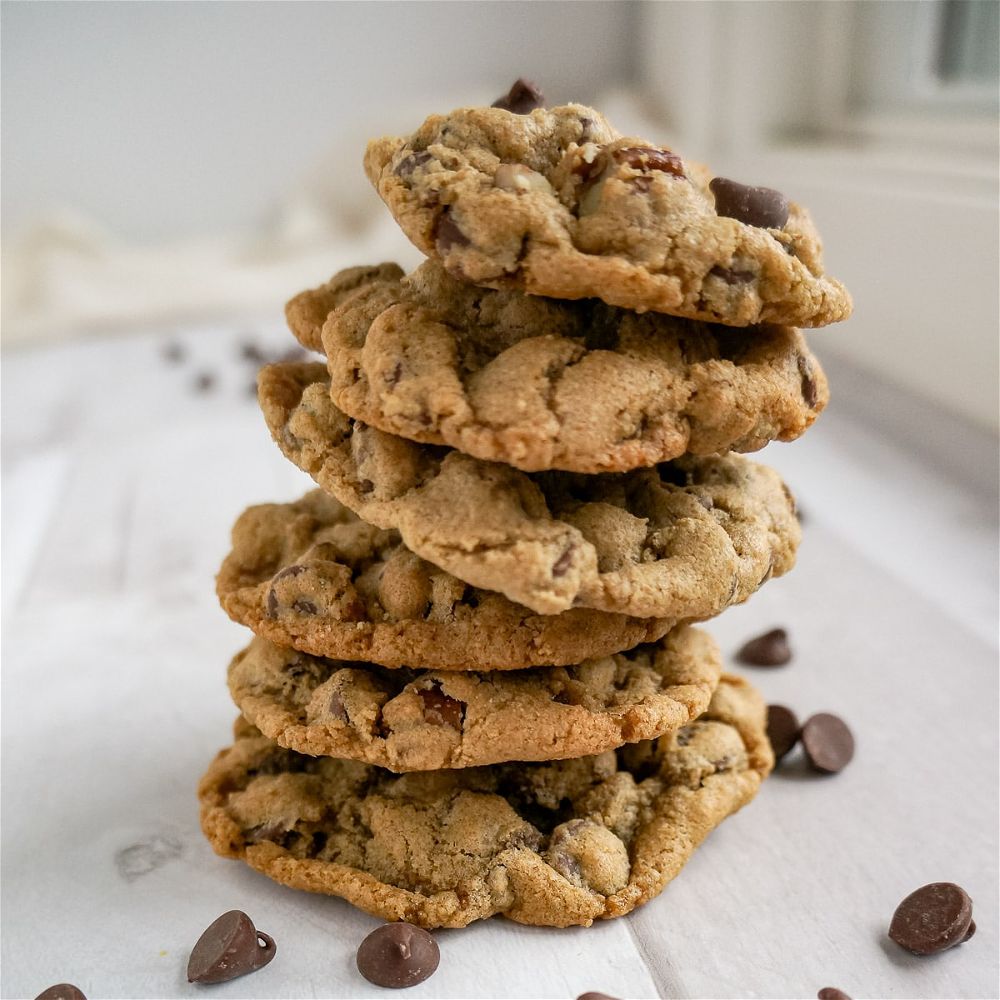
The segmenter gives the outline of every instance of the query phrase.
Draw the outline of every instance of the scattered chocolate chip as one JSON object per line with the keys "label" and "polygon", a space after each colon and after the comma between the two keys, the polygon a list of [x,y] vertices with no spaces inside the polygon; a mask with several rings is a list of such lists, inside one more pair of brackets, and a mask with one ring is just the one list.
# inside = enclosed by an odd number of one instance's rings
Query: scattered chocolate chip
{"label": "scattered chocolate chip", "polygon": [[419,151],[410,154],[400,161],[394,171],[397,176],[405,179],[410,177],[416,168],[426,163],[432,159],[431,154],[425,151]]}
{"label": "scattered chocolate chip", "polygon": [[781,628],[776,628],[746,642],[737,652],[736,659],[742,663],[757,666],[777,666],[787,664],[793,655],[788,644],[786,631]]}
{"label": "scattered chocolate chip", "polygon": [[[163,358],[167,361],[174,364],[180,363],[185,359],[186,353],[184,348],[179,342],[173,341],[165,345],[162,352]],[[51,987],[54,989],[63,987]]]}
{"label": "scattered chocolate chip", "polygon": [[817,1000],[851,1000],[851,997],[839,989],[834,987],[826,987],[818,991]]}
{"label": "scattered chocolate chip", "polygon": [[507,94],[497,99],[491,106],[518,114],[527,114],[536,109],[544,106],[545,97],[533,82],[520,78],[512,86]]}
{"label": "scattered chocolate chip", "polygon": [[240,356],[244,360],[258,364],[262,364],[268,360],[267,354],[255,343],[251,341],[244,341],[240,346]]}
{"label": "scattered chocolate chip", "polygon": [[809,718],[802,728],[800,738],[811,766],[817,771],[830,774],[839,772],[850,762],[854,755],[855,746],[852,733],[845,723],[838,717],[829,713],[819,713]]}
{"label": "scattered chocolate chip", "polygon": [[717,277],[724,281],[727,285],[734,286],[740,284],[746,284],[754,280],[756,276],[753,271],[735,268],[726,268],[716,264],[708,273],[708,277]]}
{"label": "scattered chocolate chip", "polygon": [[578,860],[568,853],[561,851],[553,851],[550,856],[550,866],[571,882],[581,877],[581,869]]}
{"label": "scattered chocolate chip", "polygon": [[815,408],[818,399],[817,384],[813,376],[812,366],[808,359],[803,355],[799,355],[797,363],[798,370],[801,378],[801,391],[804,401],[811,409]]}
{"label": "scattered chocolate chip", "polygon": [[430,933],[421,928],[405,922],[385,924],[371,932],[360,945],[357,952],[357,967],[362,976],[373,984],[389,988],[405,988],[424,981],[436,971],[440,958],[438,945]]}
{"label": "scattered chocolate chip", "polygon": [[646,172],[666,172],[678,177],[685,177],[683,163],[680,157],[668,150],[652,147],[625,147],[614,150],[611,155],[615,163],[626,164],[634,169]]}
{"label": "scattered chocolate chip", "polygon": [[916,955],[924,956],[937,953],[967,940],[972,922],[972,901],[966,892],[954,883],[940,882],[925,885],[908,895],[895,910],[888,931],[889,937],[904,949]]}
{"label": "scattered chocolate chip", "polygon": [[211,391],[215,387],[216,381],[216,376],[208,372],[202,372],[195,378],[194,387],[197,392],[203,393]]}
{"label": "scattered chocolate chip", "polygon": [[709,187],[715,197],[716,212],[720,216],[733,218],[745,224],[761,228],[782,228],[787,221],[789,212],[788,200],[781,192],[764,187],[747,186],[722,177],[716,177],[710,183]]}
{"label": "scattered chocolate chip", "polygon": [[446,208],[439,216],[435,236],[436,247],[439,253],[445,254],[454,247],[464,247],[470,245],[470,241],[452,219]]}
{"label": "scattered chocolate chip", "polygon": [[560,556],[554,564],[552,570],[553,578],[563,577],[569,569],[572,562],[572,557],[575,550],[575,546],[571,544]]}
{"label": "scattered chocolate chip", "polygon": [[437,687],[422,689],[418,693],[423,703],[423,711],[425,720],[434,725],[447,725],[456,730],[461,729],[464,717],[464,707],[463,703],[446,695]]}
{"label": "scattered chocolate chip", "polygon": [[65,983],[51,986],[38,995],[34,1000],[87,1000],[82,991],[74,985]]}
{"label": "scattered chocolate chip", "polygon": [[316,615],[318,612],[317,606],[312,602],[302,598],[294,600],[292,604],[292,609],[300,614],[311,615]]}
{"label": "scattered chocolate chip", "polygon": [[395,387],[399,382],[401,380],[403,367],[401,362],[397,361],[392,372],[384,379],[388,387]]}
{"label": "scattered chocolate chip", "polygon": [[779,761],[790,752],[799,740],[801,729],[799,722],[795,714],[785,706],[779,705],[769,705],[767,712],[767,735],[775,755],[776,760]]}
{"label": "scattered chocolate chip", "polygon": [[201,935],[190,956],[187,970],[188,982],[211,983],[223,982],[254,971],[266,965],[273,959],[276,950],[274,941],[266,934],[257,930],[248,915],[238,910],[232,910],[220,916]]}
{"label": "scattered chocolate chip", "polygon": [[596,992],[587,992],[577,997],[577,1000],[618,1000],[618,999],[602,993]]}

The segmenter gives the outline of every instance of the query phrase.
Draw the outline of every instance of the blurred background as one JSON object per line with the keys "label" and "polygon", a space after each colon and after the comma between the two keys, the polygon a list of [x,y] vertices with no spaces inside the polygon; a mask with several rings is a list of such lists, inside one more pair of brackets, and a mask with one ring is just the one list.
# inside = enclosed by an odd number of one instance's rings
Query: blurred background
{"label": "blurred background", "polygon": [[551,103],[595,103],[619,126],[707,161],[721,174],[779,188],[809,206],[826,241],[828,271],[844,280],[856,298],[855,319],[816,337],[823,351],[846,358],[991,430],[997,427],[997,3],[992,0],[923,0],[919,2],[760,2],[151,3],[15,2],[3,3],[3,342],[7,346],[214,317],[275,317],[289,292],[325,279],[341,266],[387,257],[417,261],[364,179],[360,163],[367,137],[412,130],[429,111],[494,100],[520,74],[538,82]]}

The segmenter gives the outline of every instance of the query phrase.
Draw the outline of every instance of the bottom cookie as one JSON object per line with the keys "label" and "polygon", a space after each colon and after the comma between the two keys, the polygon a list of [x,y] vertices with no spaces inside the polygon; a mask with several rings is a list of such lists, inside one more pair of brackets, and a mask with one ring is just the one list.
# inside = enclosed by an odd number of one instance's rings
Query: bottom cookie
{"label": "bottom cookie", "polygon": [[404,920],[426,927],[457,927],[499,913],[521,923],[554,926],[590,925],[594,920],[622,915],[659,894],[718,823],[751,800],[773,765],[762,700],[745,681],[725,675],[703,716],[668,736],[593,756],[540,764],[512,764],[396,775],[374,766],[327,757],[310,757],[280,748],[243,719],[236,721],[236,744],[218,755],[199,785],[202,828],[217,853],[246,861],[251,867],[290,887],[339,896],[385,920]]}

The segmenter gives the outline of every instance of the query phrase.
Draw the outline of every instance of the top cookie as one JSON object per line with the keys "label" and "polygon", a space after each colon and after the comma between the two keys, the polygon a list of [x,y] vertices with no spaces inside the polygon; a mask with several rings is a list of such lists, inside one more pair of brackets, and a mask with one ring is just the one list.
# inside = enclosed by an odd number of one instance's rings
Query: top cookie
{"label": "top cookie", "polygon": [[[808,428],[829,399],[825,377],[797,329],[762,325],[749,337],[744,331],[652,313],[641,315],[593,300],[572,302],[486,289],[456,280],[437,261],[428,261],[407,277],[391,265],[339,272],[326,285],[297,295],[286,308],[290,327],[304,346],[327,353],[333,402],[351,417],[417,442],[450,445],[477,458],[508,463],[527,472],[554,469],[590,473],[626,471],[691,454],[755,451],[774,439],[793,440]],[[330,314],[318,335],[324,307]]]}
{"label": "top cookie", "polygon": [[365,157],[365,172],[409,239],[426,255],[440,259],[456,277],[477,284],[566,299],[597,297],[610,304],[642,312],[649,310],[743,327],[764,322],[816,328],[849,316],[851,297],[840,283],[824,275],[821,241],[806,211],[777,192],[713,177],[709,171],[643,139],[622,137],[597,111],[577,104],[519,114],[500,108],[466,108],[430,117],[408,138],[386,137],[370,142]]}

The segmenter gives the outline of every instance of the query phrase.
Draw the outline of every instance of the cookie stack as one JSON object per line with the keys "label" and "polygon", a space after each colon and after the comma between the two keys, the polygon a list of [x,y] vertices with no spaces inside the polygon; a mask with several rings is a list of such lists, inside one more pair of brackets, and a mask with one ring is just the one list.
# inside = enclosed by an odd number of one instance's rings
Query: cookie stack
{"label": "cookie stack", "polygon": [[217,584],[224,610],[256,634],[228,669],[230,689],[241,712],[234,745],[219,755],[201,782],[202,824],[215,849],[293,887],[342,896],[373,915],[429,926],[460,926],[497,912],[526,923],[565,926],[623,914],[657,894],[717,824],[752,798],[773,764],[761,700],[745,682],[722,673],[718,648],[693,622],[712,617],[792,567],[800,534],[792,497],[775,472],[738,454],[803,434],[827,401],[826,380],[795,325],[820,325],[848,315],[850,298],[821,268],[819,240],[805,212],[773,190],[736,185],[643,140],[622,138],[595,110],[575,105],[545,109],[537,91],[520,80],[497,105],[430,117],[412,137],[371,142],[365,170],[399,224],[429,259],[408,276],[393,264],[349,269],[289,302],[288,323],[301,344],[326,355],[326,363],[279,363],[260,372],[259,400],[274,441],[321,488],[292,503],[255,506],[240,516]]}

